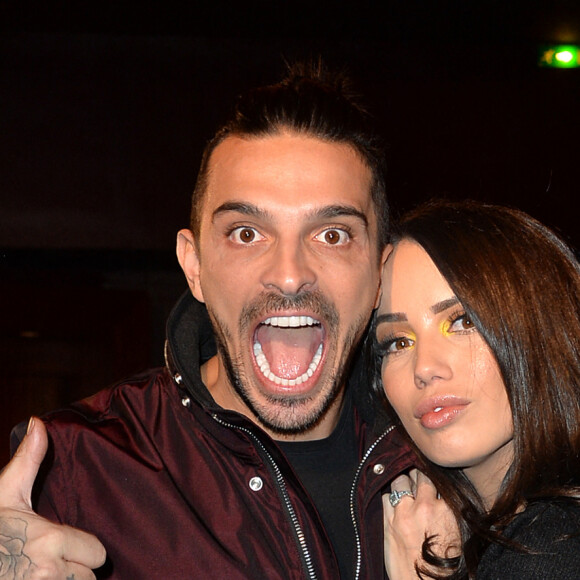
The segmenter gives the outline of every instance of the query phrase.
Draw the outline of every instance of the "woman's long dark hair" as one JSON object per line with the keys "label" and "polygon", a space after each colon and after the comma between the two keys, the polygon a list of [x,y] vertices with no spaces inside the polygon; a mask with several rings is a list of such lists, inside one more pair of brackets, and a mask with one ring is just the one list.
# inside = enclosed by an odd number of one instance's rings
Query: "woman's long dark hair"
{"label": "woman's long dark hair", "polygon": [[479,497],[461,470],[440,467],[425,459],[425,468],[443,497],[453,509],[460,523],[463,542],[463,554],[452,578],[473,578],[482,553],[491,542],[510,544],[500,533],[522,507],[538,500],[577,501],[580,496],[580,269],[574,253],[556,234],[525,213],[512,209],[470,201],[459,202],[435,201],[423,205],[405,216],[399,224],[394,240],[412,239],[423,247],[446,280],[491,349],[499,366],[511,406],[514,429],[514,460],[504,479],[496,501],[489,511],[485,510]]}

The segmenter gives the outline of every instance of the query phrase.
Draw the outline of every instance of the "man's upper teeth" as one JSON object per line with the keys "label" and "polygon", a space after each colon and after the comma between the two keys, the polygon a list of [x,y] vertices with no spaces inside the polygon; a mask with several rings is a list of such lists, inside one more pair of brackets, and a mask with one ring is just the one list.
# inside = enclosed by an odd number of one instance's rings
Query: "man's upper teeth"
{"label": "man's upper teeth", "polygon": [[309,316],[274,316],[270,317],[263,321],[263,324],[272,326],[281,327],[292,327],[311,326],[319,324],[318,321]]}

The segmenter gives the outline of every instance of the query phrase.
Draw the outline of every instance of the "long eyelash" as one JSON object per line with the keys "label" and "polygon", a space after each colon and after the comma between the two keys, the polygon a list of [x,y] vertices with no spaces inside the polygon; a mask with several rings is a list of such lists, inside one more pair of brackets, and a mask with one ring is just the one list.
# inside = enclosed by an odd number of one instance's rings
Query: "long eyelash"
{"label": "long eyelash", "polygon": [[450,314],[447,321],[450,326],[462,318],[463,318],[467,317],[467,313],[464,309],[460,309],[462,310],[455,311]]}
{"label": "long eyelash", "polygon": [[448,328],[450,328],[458,321],[462,319],[471,321],[472,326],[471,328],[467,328],[462,332],[466,333],[478,330],[473,320],[467,312],[463,308],[450,314],[447,321]]}
{"label": "long eyelash", "polygon": [[375,346],[374,349],[377,356],[381,358],[389,354],[388,350],[393,343],[402,337],[392,334],[391,334],[384,337],[380,342],[376,338],[374,342]]}

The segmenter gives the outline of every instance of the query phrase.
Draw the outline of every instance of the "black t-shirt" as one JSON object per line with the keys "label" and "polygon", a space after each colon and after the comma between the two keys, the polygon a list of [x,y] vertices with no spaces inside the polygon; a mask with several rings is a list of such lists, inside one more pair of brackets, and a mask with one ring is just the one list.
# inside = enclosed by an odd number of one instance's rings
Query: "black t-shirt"
{"label": "black t-shirt", "polygon": [[351,397],[346,396],[339,422],[331,435],[326,439],[302,442],[279,442],[282,449],[312,498],[326,529],[338,559],[342,580],[353,577],[356,551],[354,529],[350,512],[350,493],[358,463],[358,455],[355,434],[354,418]]}

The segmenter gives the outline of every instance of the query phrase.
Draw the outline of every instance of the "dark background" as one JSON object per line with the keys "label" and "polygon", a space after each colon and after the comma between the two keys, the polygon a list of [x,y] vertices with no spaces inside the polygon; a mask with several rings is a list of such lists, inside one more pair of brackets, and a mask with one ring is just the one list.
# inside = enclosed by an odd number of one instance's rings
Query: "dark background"
{"label": "dark background", "polygon": [[[190,198],[203,145],[228,111],[237,93],[253,85],[277,80],[284,70],[283,60],[322,55],[330,67],[346,67],[374,113],[388,147],[390,197],[397,212],[431,196],[472,197],[518,206],[560,231],[576,248],[580,247],[580,233],[576,224],[580,162],[578,149],[580,69],[557,70],[538,67],[539,47],[546,42],[580,42],[579,2],[395,2],[344,4],[313,2],[188,2],[185,7],[170,3],[90,2],[19,2],[0,1],[0,436],[4,442],[13,423],[80,397],[141,368],[161,364],[165,317],[185,286],[174,257],[175,231],[187,225]],[[6,445],[0,444],[0,463],[6,458]]]}

